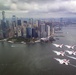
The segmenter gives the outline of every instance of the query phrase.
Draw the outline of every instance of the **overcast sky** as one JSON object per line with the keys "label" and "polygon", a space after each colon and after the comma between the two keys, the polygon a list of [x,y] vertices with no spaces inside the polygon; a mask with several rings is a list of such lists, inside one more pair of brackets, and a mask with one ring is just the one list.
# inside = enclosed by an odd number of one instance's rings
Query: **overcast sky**
{"label": "overcast sky", "polygon": [[52,18],[50,17],[54,18],[57,17],[55,18],[60,17],[76,17],[76,0],[0,0],[0,17],[2,14],[1,15],[2,10],[5,10],[6,14],[5,12],[6,17],[10,17],[15,14],[17,17],[25,17],[29,18],[27,17],[41,18]]}

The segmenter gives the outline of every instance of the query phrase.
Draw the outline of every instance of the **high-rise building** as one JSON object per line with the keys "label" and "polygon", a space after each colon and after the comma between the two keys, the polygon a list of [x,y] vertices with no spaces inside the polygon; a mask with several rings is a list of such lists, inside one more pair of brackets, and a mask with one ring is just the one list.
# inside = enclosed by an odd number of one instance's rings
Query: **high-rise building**
{"label": "high-rise building", "polygon": [[32,37],[37,38],[38,36],[38,32],[37,34],[36,28],[32,28]]}
{"label": "high-rise building", "polygon": [[10,27],[9,20],[6,20],[7,32],[7,37],[9,37],[9,31]]}
{"label": "high-rise building", "polygon": [[22,28],[21,33],[22,31],[22,36],[26,37],[26,33],[27,21],[23,21]]}
{"label": "high-rise building", "polygon": [[5,11],[2,11],[2,19],[4,23],[5,21]]}
{"label": "high-rise building", "polygon": [[8,32],[9,38],[15,37],[14,36],[14,32],[12,27],[9,28],[9,34]]}
{"label": "high-rise building", "polygon": [[33,28],[33,18],[31,18],[29,19],[29,23]]}
{"label": "high-rise building", "polygon": [[5,16],[5,11],[2,11],[2,18],[1,25],[3,36],[3,38],[6,38],[7,36],[7,29]]}
{"label": "high-rise building", "polygon": [[12,25],[15,37],[16,36],[18,36],[17,29],[17,19],[15,15],[13,15],[12,18]]}
{"label": "high-rise building", "polygon": [[17,19],[17,25],[20,26],[22,25],[20,18],[18,21]]}
{"label": "high-rise building", "polygon": [[26,30],[26,37],[28,38],[32,38],[32,28],[31,27],[27,27]]}
{"label": "high-rise building", "polygon": [[50,26],[48,25],[46,25],[46,32],[47,34],[46,35],[47,37],[50,36],[51,32],[50,34]]}
{"label": "high-rise building", "polygon": [[17,31],[18,37],[21,36],[21,27],[17,27]]}
{"label": "high-rise building", "polygon": [[13,27],[16,27],[17,25],[17,19],[15,15],[13,15],[12,18],[12,23]]}
{"label": "high-rise building", "polygon": [[41,37],[46,37],[45,25],[45,23],[44,23],[40,25],[40,29]]}
{"label": "high-rise building", "polygon": [[33,25],[34,27],[38,27],[38,20],[35,20],[34,24]]}
{"label": "high-rise building", "polygon": [[17,19],[17,24],[16,29],[17,27],[17,32],[18,36],[22,36],[23,35],[22,32],[22,20],[21,19]]}
{"label": "high-rise building", "polygon": [[1,21],[0,19],[0,38],[3,38],[2,32]]}
{"label": "high-rise building", "polygon": [[60,18],[60,22],[59,27],[60,29],[63,25],[63,18]]}

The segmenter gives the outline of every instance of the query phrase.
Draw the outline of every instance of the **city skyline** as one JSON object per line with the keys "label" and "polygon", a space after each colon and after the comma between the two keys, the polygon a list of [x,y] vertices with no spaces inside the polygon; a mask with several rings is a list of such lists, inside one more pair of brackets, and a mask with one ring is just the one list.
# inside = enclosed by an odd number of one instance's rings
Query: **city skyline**
{"label": "city skyline", "polygon": [[53,28],[52,23],[49,22],[51,21],[47,22],[48,21],[35,20],[32,18],[28,19],[28,21],[20,19],[18,19],[14,14],[12,17],[11,21],[7,20],[6,19],[5,15],[5,11],[2,11],[2,20],[0,22],[1,22],[0,25],[1,30],[0,31],[0,37],[3,38],[19,37],[32,38],[48,37],[52,35],[52,26]]}
{"label": "city skyline", "polygon": [[2,15],[1,12],[4,10],[6,12],[6,16],[7,18],[12,17],[13,14],[19,17],[24,17],[29,18],[33,17],[31,18],[51,18],[49,17],[53,18],[68,17],[76,17],[76,8],[75,10],[76,4],[76,0],[43,0],[45,1],[41,0],[5,0],[7,1],[3,0],[0,0],[0,16]]}

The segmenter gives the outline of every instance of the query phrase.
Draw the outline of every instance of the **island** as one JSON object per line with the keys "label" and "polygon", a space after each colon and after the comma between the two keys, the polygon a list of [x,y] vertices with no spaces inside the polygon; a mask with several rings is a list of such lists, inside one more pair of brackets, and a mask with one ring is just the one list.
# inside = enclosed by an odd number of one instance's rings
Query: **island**
{"label": "island", "polygon": [[22,44],[31,43],[44,42],[49,42],[50,41],[51,42],[56,40],[52,37],[48,38],[31,38],[19,37],[11,37],[13,38],[9,38],[6,40],[10,43],[24,43]]}

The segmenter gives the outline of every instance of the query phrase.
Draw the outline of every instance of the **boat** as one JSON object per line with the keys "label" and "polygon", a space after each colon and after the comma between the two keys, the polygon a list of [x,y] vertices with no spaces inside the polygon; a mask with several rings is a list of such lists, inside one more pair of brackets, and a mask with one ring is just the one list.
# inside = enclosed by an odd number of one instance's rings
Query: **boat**
{"label": "boat", "polygon": [[41,42],[40,41],[40,40],[36,40],[35,43]]}
{"label": "boat", "polygon": [[15,43],[12,41],[7,41],[10,43]]}
{"label": "boat", "polygon": [[27,43],[23,41],[20,43],[25,44]]}

